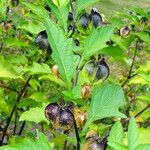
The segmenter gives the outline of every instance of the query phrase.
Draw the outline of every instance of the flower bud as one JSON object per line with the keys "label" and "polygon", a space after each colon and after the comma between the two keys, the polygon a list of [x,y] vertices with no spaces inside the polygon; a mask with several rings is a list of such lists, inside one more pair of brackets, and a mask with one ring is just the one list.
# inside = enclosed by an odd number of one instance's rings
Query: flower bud
{"label": "flower bud", "polygon": [[84,85],[81,90],[81,93],[82,99],[88,99],[91,95],[91,86],[89,85]]}
{"label": "flower bud", "polygon": [[58,80],[59,77],[59,73],[58,66],[57,65],[53,65],[52,67],[52,71],[54,75]]}

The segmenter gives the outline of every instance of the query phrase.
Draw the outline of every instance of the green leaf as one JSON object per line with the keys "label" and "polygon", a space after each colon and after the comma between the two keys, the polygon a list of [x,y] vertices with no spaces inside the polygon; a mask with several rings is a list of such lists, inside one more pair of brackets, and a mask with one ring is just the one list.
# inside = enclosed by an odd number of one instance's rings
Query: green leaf
{"label": "green leaf", "polygon": [[69,9],[69,5],[67,2],[66,5],[61,6],[63,7],[58,7],[52,3],[52,1],[47,0],[47,3],[50,7],[52,12],[58,20],[63,28],[64,28],[64,29],[67,33],[67,24]]}
{"label": "green leaf", "polygon": [[1,21],[6,19],[6,12],[7,8],[6,10],[7,6],[7,0],[1,0],[0,5],[0,23]]}
{"label": "green leaf", "polygon": [[108,138],[108,145],[115,149],[120,149],[121,144],[123,148],[123,139],[124,133],[122,125],[120,122],[121,121],[117,121],[113,126],[111,130],[110,134]]}
{"label": "green leaf", "polygon": [[55,5],[59,7],[61,7],[68,4],[69,2],[69,0],[52,0]]}
{"label": "green leaf", "polygon": [[64,83],[61,79],[56,79],[58,78],[54,77],[54,75],[50,74],[48,75],[43,75],[39,77],[39,80],[45,80],[43,79],[47,80],[47,79],[56,83],[62,86],[66,87],[65,81]]}
{"label": "green leaf", "polygon": [[78,60],[78,56],[74,55],[73,52],[74,46],[73,48],[73,43],[72,39],[67,39],[64,34],[62,30],[53,22],[49,19],[47,19],[45,20],[46,30],[47,30],[49,43],[51,43],[51,47],[53,51],[52,53],[52,57],[57,65],[61,76],[63,80],[67,82],[68,86],[72,85],[71,84],[71,81],[75,73]]}
{"label": "green leaf", "polygon": [[124,96],[123,89],[118,85],[111,84],[109,85],[105,85],[105,86],[101,88],[99,87],[95,87],[92,94],[91,104],[89,110],[89,118],[86,124],[84,129],[86,129],[89,125],[92,122],[96,120],[108,117],[112,117],[114,116],[121,117],[125,118],[126,116],[118,111],[119,107],[123,105],[124,103]]}
{"label": "green leaf", "polygon": [[114,27],[110,26],[105,26],[107,27],[103,27],[98,29],[93,29],[93,31],[85,41],[84,45],[83,58],[86,59],[93,55],[97,53],[104,48],[107,47],[106,43],[110,38],[113,34]]}
{"label": "green leaf", "polygon": [[138,32],[140,33],[135,33],[135,35],[136,35],[142,40],[148,44],[150,44],[150,36],[148,32]]}
{"label": "green leaf", "polygon": [[19,48],[24,47],[28,47],[28,45],[25,41],[15,38],[7,38],[9,39],[5,39],[4,42],[5,43],[7,47],[12,47],[17,48],[18,47]]}
{"label": "green leaf", "polygon": [[138,145],[135,149],[136,150],[150,150],[150,144],[142,144]]}
{"label": "green leaf", "polygon": [[81,11],[87,7],[99,1],[100,0],[77,0],[77,11],[76,9],[77,13],[76,11],[77,15],[78,16]]}
{"label": "green leaf", "polygon": [[36,140],[32,140],[32,139],[25,138],[18,143],[11,144],[6,146],[0,147],[0,150],[52,150],[54,146],[54,144],[53,143],[49,143],[48,139],[43,133],[39,133],[38,131]]}
{"label": "green leaf", "polygon": [[133,118],[131,118],[129,123],[128,130],[128,146],[129,150],[135,150],[135,149],[138,145],[139,144],[138,139],[139,137],[138,130],[135,119]]}
{"label": "green leaf", "polygon": [[40,19],[42,22],[45,18],[49,18],[48,12],[41,6],[30,4],[32,3],[22,2],[23,6],[24,5],[31,10],[33,10],[31,11],[39,17],[39,18],[36,19]]}
{"label": "green leaf", "polygon": [[19,119],[19,121],[28,121],[38,123],[43,122],[43,121],[48,123],[48,121],[45,117],[44,112],[44,107],[40,108],[41,107],[37,107],[35,108],[31,108],[27,111],[21,114],[21,115]]}
{"label": "green leaf", "polygon": [[23,78],[12,68],[14,67],[9,64],[8,63],[4,58],[4,57],[0,55],[0,78],[8,78],[12,79]]}
{"label": "green leaf", "polygon": [[29,97],[29,98],[34,100],[38,102],[48,103],[49,101],[46,97],[46,93],[42,92],[37,92],[33,94]]}
{"label": "green leaf", "polygon": [[122,61],[120,60],[123,60],[124,56],[123,51],[120,47],[116,46],[112,47],[114,46],[110,46],[105,48],[100,52],[103,54],[109,55],[113,57],[114,59]]}
{"label": "green leaf", "polygon": [[35,74],[50,74],[51,73],[51,69],[50,68],[47,64],[41,63],[41,64],[34,62],[32,66],[31,67],[27,67],[25,70],[30,72],[32,75]]}
{"label": "green leaf", "polygon": [[34,22],[28,22],[30,23],[25,23],[17,27],[17,28],[22,29],[32,34],[36,34],[35,35],[44,30],[45,30],[45,28],[41,22],[36,23]]}

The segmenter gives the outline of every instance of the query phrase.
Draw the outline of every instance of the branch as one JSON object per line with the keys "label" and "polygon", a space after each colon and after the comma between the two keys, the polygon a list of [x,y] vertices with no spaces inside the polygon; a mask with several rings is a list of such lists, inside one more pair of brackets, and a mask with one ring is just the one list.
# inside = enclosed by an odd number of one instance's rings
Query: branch
{"label": "branch", "polygon": [[77,126],[75,118],[73,113],[69,110],[68,110],[72,116],[73,118],[73,123],[75,131],[76,138],[77,142],[77,150],[80,150],[80,136],[79,135]]}
{"label": "branch", "polygon": [[136,118],[139,116],[149,108],[150,108],[150,104],[148,105],[138,113],[133,117]]}
{"label": "branch", "polygon": [[14,105],[10,115],[7,121],[6,126],[2,135],[2,138],[0,142],[0,147],[3,143],[3,141],[6,134],[9,126],[12,119],[12,117],[17,107],[17,105],[22,97],[22,96],[26,89],[30,80],[32,77],[32,75],[30,75],[26,81],[22,89],[18,95],[17,99]]}
{"label": "branch", "polygon": [[18,134],[19,137],[21,135],[26,123],[27,122],[23,121],[22,125]]}
{"label": "branch", "polygon": [[[127,77],[127,78],[122,85],[123,88],[127,82],[136,75],[138,74],[131,75],[132,73],[133,68],[135,60],[136,55],[137,53],[137,49],[135,47],[134,57],[133,55],[132,63],[130,67],[129,73]],[[137,43],[135,44],[137,45]],[[136,47],[137,47],[138,46],[136,46]]]}

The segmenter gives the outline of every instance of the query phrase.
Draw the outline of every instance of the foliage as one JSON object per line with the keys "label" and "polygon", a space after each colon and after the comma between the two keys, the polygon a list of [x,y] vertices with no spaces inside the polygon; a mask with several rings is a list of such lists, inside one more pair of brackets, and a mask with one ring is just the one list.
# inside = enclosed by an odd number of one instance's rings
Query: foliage
{"label": "foliage", "polygon": [[[95,9],[90,9],[98,0],[79,0],[75,1],[63,0],[38,0],[30,2],[26,0],[23,2],[2,0],[0,4],[0,106],[1,104],[0,115],[0,150],[48,149],[78,149],[82,148],[84,150],[95,144],[99,149],[118,150],[146,150],[150,149],[150,145],[148,141],[149,133],[149,122],[150,106],[149,102],[150,92],[150,13],[150,7],[144,8],[135,8],[131,12],[114,14],[116,15],[106,20],[107,16],[102,15]],[[39,44],[44,44],[49,48],[44,48]],[[41,130],[37,132],[37,138],[35,138],[35,130]],[[53,109],[47,109],[48,106]],[[95,22],[98,23],[95,27]]]}

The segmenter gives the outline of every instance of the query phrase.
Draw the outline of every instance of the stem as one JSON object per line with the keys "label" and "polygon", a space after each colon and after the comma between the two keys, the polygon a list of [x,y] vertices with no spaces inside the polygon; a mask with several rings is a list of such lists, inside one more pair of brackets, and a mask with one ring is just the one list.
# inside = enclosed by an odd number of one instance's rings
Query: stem
{"label": "stem", "polygon": [[23,121],[22,125],[18,134],[19,137],[21,135],[26,123],[27,122]]}
{"label": "stem", "polygon": [[[135,47],[134,57],[133,55],[132,63],[130,67],[129,73],[127,77],[127,78],[122,85],[123,88],[127,82],[136,75],[138,74],[131,75],[132,73],[133,68],[135,60],[136,55],[137,53],[137,49]],[[135,44],[137,45],[137,43]],[[136,46],[136,47],[137,47],[138,46]]]}
{"label": "stem", "polygon": [[150,104],[148,105],[138,113],[134,116],[136,118],[144,112],[150,107]]}
{"label": "stem", "polygon": [[74,86],[76,86],[78,81],[79,74],[81,70],[79,67],[82,60],[81,59],[81,55],[80,58],[78,65],[77,63],[76,72],[74,84]]}
{"label": "stem", "polygon": [[63,150],[66,150],[67,146],[66,148],[67,144],[67,140],[65,140]]}
{"label": "stem", "polygon": [[23,87],[23,88],[18,95],[17,99],[14,105],[10,115],[7,121],[6,126],[2,135],[2,138],[0,142],[0,147],[3,143],[3,141],[9,126],[12,119],[12,117],[17,107],[18,102],[19,102],[22,97],[22,96],[26,89],[29,82],[32,77],[32,75],[30,75],[27,80]]}
{"label": "stem", "polygon": [[75,118],[73,113],[68,109],[68,110],[72,116],[73,118],[73,124],[75,131],[76,138],[77,144],[77,150],[80,150],[80,136],[79,135],[77,126]]}
{"label": "stem", "polygon": [[18,113],[17,108],[15,112],[15,116],[14,129],[14,134],[13,132],[14,136],[16,133],[17,125],[18,117]]}

